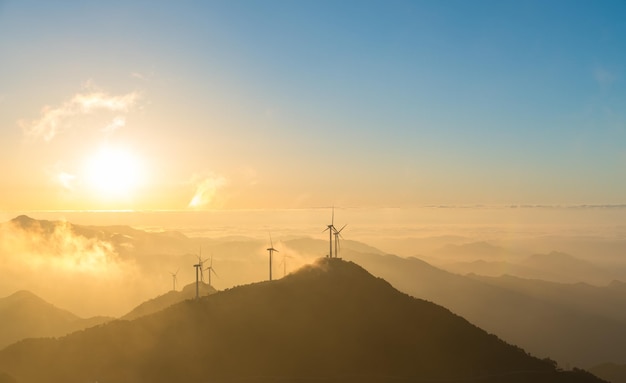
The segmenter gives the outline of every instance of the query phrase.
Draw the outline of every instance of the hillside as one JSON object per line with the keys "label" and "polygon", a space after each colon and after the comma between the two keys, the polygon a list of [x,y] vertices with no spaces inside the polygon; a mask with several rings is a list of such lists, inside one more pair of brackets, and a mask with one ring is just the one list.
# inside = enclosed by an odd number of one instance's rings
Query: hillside
{"label": "hillside", "polygon": [[596,382],[601,380],[582,372],[558,372],[550,362],[539,360],[487,333],[439,306],[398,292],[382,279],[377,279],[355,264],[339,260],[323,259],[314,265],[303,268],[281,280],[238,287],[194,301],[185,301],[161,312],[131,321],[117,321],[70,335],[58,340],[28,340],[11,346],[0,352],[0,368],[21,383],[44,381],[65,383],[91,381],[113,382],[236,381],[266,382],[283,381],[309,381],[312,377],[334,382],[377,382],[416,379],[423,381],[446,379],[470,382],[512,381],[517,382]]}
{"label": "hillside", "polygon": [[388,281],[396,288],[413,296],[440,304],[482,328],[541,357],[551,357],[564,366],[590,367],[603,362],[626,360],[626,314],[623,284],[617,282],[603,288],[577,284],[570,285],[515,278],[493,278],[458,275],[444,271],[416,258],[402,258],[391,255],[366,254],[344,251],[344,258],[358,263],[375,275]]}
{"label": "hillside", "polygon": [[626,365],[624,364],[604,363],[588,369],[597,376],[608,381],[612,383],[626,383]]}
{"label": "hillside", "polygon": [[[171,291],[142,303],[121,318],[125,320],[131,320],[160,311],[175,304],[186,300],[195,298],[196,292],[196,282],[186,285],[181,291]],[[212,287],[202,281],[199,285],[199,295],[204,296],[213,294],[217,291]]]}
{"label": "hillside", "polygon": [[71,332],[103,323],[112,318],[98,317],[86,319],[80,318],[68,311],[56,307],[28,291],[20,291],[4,298],[0,298],[0,349],[25,338],[62,336]]}

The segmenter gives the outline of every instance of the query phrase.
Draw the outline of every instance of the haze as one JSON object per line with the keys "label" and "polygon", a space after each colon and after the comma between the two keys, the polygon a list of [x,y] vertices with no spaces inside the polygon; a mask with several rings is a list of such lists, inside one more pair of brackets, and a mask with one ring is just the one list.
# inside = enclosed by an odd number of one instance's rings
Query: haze
{"label": "haze", "polygon": [[[0,299],[43,300],[68,312],[59,315],[76,321],[49,332],[0,333],[0,367],[3,347],[28,336],[56,336],[138,312],[161,309],[189,298],[196,282],[194,264],[211,261],[217,273],[203,276],[203,296],[268,280],[268,246],[277,248],[271,271],[278,280],[335,251],[326,229],[330,223],[341,229],[340,258],[356,263],[403,293],[443,306],[478,327],[541,358],[553,358],[559,366],[593,368],[606,362],[621,365],[626,377],[626,233],[626,4],[622,1],[341,1],[76,1],[0,0]],[[345,275],[363,275],[351,265],[336,263]]]}

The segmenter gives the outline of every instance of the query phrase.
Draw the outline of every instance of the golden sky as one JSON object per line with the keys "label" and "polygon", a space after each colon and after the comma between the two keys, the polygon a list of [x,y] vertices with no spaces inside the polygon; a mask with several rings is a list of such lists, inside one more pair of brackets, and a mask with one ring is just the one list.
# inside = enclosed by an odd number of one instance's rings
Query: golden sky
{"label": "golden sky", "polygon": [[626,118],[624,114],[626,45],[622,3],[584,4],[555,3],[548,5],[487,2],[477,8],[460,1],[452,7],[434,2],[373,2],[366,7],[360,2],[290,2],[254,3],[194,2],[153,4],[149,2],[64,3],[0,1],[0,146],[0,210],[225,209],[309,208],[322,206],[403,207],[445,204],[460,205],[545,204],[549,205],[622,204],[626,193]]}

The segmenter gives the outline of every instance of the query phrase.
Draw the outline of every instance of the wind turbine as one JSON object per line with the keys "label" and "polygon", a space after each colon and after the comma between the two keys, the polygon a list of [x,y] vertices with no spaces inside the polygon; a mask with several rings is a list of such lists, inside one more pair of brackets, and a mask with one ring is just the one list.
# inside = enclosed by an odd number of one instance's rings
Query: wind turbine
{"label": "wind turbine", "polygon": [[179,269],[176,269],[178,270],[174,273],[170,272],[171,276],[172,274],[173,282],[173,291],[176,291],[177,274],[179,271]]}
{"label": "wind turbine", "polygon": [[270,239],[271,247],[266,250],[269,252],[269,279],[271,282],[272,278],[272,262],[273,252],[277,252],[279,251],[273,248],[273,243],[271,235],[271,232],[270,234]]}
{"label": "wind turbine", "polygon": [[201,245],[200,248],[198,259],[198,263],[200,268],[200,281],[203,282],[204,282],[203,276],[203,272],[204,268],[203,267],[204,263],[206,260],[201,258]]}
{"label": "wind turbine", "polygon": [[332,240],[333,232],[337,230],[334,226],[334,207],[333,205],[332,211],[331,224],[326,226],[328,227],[322,232],[329,231],[329,256],[327,257],[332,258],[333,256],[333,251]]}
{"label": "wind turbine", "polygon": [[281,263],[283,266],[283,277],[287,276],[286,275],[287,263],[286,259],[289,258],[294,258],[291,256],[289,256],[285,254],[284,253]]}
{"label": "wind turbine", "polygon": [[200,272],[200,277],[203,282],[203,265],[204,261],[201,256],[201,245],[200,248],[200,252],[198,258],[198,263],[192,266],[196,268],[196,299],[200,298],[199,297],[199,274]]}
{"label": "wind turbine", "polygon": [[195,267],[196,277],[196,299],[200,298],[199,297],[199,268],[201,271],[202,266],[199,262],[198,264],[194,264],[193,267]]}
{"label": "wind turbine", "polygon": [[212,286],[211,281],[211,273],[212,273],[217,276],[218,276],[214,269],[212,265],[212,255],[210,258],[210,264],[205,270],[209,271],[208,272],[208,282],[209,286]]}
{"label": "wind turbine", "polygon": [[342,238],[341,232],[347,225],[346,223],[339,231],[335,230],[333,234],[334,234],[335,238],[335,255],[336,259],[338,256],[339,244],[339,240],[340,236]]}

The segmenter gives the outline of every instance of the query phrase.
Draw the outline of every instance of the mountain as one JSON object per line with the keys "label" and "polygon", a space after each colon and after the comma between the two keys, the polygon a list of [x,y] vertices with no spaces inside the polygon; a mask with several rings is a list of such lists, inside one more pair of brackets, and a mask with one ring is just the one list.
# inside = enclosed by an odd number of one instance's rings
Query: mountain
{"label": "mountain", "polygon": [[505,248],[493,245],[487,242],[482,241],[460,244],[447,244],[428,255],[444,259],[448,259],[461,261],[465,261],[479,259],[494,261],[500,261],[510,259],[514,259],[519,256],[517,253]]}
{"label": "mountain", "polygon": [[526,296],[547,302],[555,306],[566,307],[576,311],[596,314],[601,317],[614,319],[626,323],[626,282],[615,281],[605,286],[596,286],[584,283],[561,283],[521,278],[511,276],[489,277],[470,275],[469,277],[499,288],[520,293]]}
{"label": "mountain", "polygon": [[584,282],[592,284],[603,285],[618,277],[615,274],[592,263],[575,257],[569,254],[554,251],[547,254],[534,254],[520,262],[520,266],[524,267],[527,271],[524,277],[529,278],[542,279],[550,281],[568,283]]}
{"label": "mountain", "polygon": [[[196,283],[186,285],[181,291],[172,291],[142,303],[121,318],[121,319],[130,320],[157,312],[182,301],[195,298],[196,294]],[[216,293],[217,291],[211,286],[203,282],[199,283],[199,295],[204,296]]]}
{"label": "mountain", "polygon": [[[497,246],[483,241],[458,244],[453,243],[447,244],[438,249],[419,257],[438,267],[459,274],[475,274],[489,276],[500,276],[506,274],[524,278],[541,279],[556,282],[570,283],[583,282],[599,285],[604,285],[615,279],[620,279],[625,275],[621,267],[607,266],[607,262],[601,262],[603,266],[571,255],[561,251],[553,251],[529,255],[521,244],[516,242],[508,243],[506,247]],[[598,256],[594,256],[592,259],[597,260]],[[601,241],[598,245],[602,245]]]}
{"label": "mountain", "polygon": [[402,258],[391,255],[365,254],[346,251],[342,254],[345,259],[357,262],[373,274],[388,281],[399,290],[416,297],[438,303],[484,329],[539,356],[555,358],[562,366],[572,365],[586,367],[605,362],[626,360],[626,286],[618,282],[603,288],[586,285],[551,284],[547,282],[516,279],[525,282],[519,286],[512,282],[505,283],[501,279],[458,275],[437,268],[417,258]]}
{"label": "mountain", "polygon": [[25,215],[21,215],[8,222],[11,226],[28,232],[41,234],[44,239],[49,239],[59,229],[66,229],[74,234],[90,239],[102,240],[112,244],[117,251],[123,255],[134,254],[162,254],[171,252],[178,253],[183,249],[191,250],[195,244],[192,240],[181,233],[174,231],[148,232],[123,225],[99,226],[93,226],[79,225],[63,221],[38,220]]}
{"label": "mountain", "polygon": [[614,383],[626,383],[626,365],[624,364],[604,363],[591,368],[590,371],[597,376],[609,382]]}
{"label": "mountain", "polygon": [[28,291],[20,291],[4,298],[0,298],[0,349],[25,338],[61,336],[77,330],[101,324],[111,319],[106,317],[95,317],[87,319],[82,319],[68,311],[56,307]]}
{"label": "mountain", "polygon": [[321,380],[330,382],[445,381],[480,382],[602,382],[597,378],[580,370],[564,372],[556,370],[552,362],[531,357],[520,348],[507,344],[440,306],[400,293],[384,280],[374,277],[355,264],[335,259],[323,259],[280,280],[237,287],[196,300],[185,301],[160,312],[130,321],[120,320],[72,334],[57,340],[45,339],[23,341],[0,351],[0,369],[21,383],[40,382],[138,382],[272,382]]}

